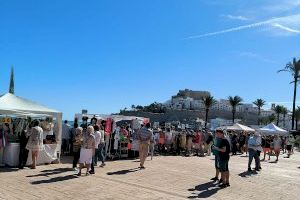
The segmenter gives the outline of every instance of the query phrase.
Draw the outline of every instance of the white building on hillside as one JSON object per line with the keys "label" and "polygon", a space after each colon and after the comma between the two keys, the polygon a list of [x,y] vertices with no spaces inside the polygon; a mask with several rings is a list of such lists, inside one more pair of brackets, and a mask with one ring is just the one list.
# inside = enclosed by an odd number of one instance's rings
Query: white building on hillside
{"label": "white building on hillside", "polygon": [[205,107],[202,101],[200,100],[195,100],[191,102],[191,109],[196,110],[200,110],[205,109]]}
{"label": "white building on hillside", "polygon": [[227,111],[231,111],[231,109],[232,109],[230,104],[228,100],[222,99],[221,99],[215,103],[212,107],[212,110]]}

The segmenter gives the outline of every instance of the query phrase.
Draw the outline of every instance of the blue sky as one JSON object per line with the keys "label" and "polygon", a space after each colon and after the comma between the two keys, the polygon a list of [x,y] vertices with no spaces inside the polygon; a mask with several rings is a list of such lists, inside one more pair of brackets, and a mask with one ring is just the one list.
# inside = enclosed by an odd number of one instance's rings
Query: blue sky
{"label": "blue sky", "polygon": [[4,93],[8,91],[9,73],[12,64],[15,68],[15,94],[41,103],[64,112],[66,118],[70,119],[84,107],[92,113],[105,113],[118,112],[120,108],[129,107],[133,104],[145,105],[155,101],[162,102],[166,101],[180,89],[208,90],[217,98],[226,98],[230,95],[239,95],[247,102],[251,102],[257,98],[262,98],[269,102],[284,102],[289,107],[292,99],[292,85],[289,84],[291,77],[286,73],[276,74],[278,70],[294,57],[300,58],[300,0],[255,0],[250,1],[238,0],[90,0],[81,1],[71,0],[33,1],[1,0],[0,5],[0,92]]}

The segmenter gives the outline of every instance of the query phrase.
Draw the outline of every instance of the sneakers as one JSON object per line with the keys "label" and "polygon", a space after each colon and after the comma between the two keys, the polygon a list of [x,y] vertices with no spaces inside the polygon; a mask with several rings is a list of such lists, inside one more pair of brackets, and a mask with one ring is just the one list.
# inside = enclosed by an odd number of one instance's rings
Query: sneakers
{"label": "sneakers", "polygon": [[216,177],[215,177],[209,180],[215,181],[217,181],[220,180]]}
{"label": "sneakers", "polygon": [[144,170],[146,168],[143,166],[138,167],[142,170]]}
{"label": "sneakers", "polygon": [[95,174],[95,172],[93,171],[89,171],[89,174]]}
{"label": "sneakers", "polygon": [[102,168],[107,165],[104,163],[103,163],[98,167],[102,167]]}
{"label": "sneakers", "polygon": [[228,183],[223,183],[218,186],[221,188],[225,188],[230,187],[230,184]]}
{"label": "sneakers", "polygon": [[71,169],[74,171],[78,171],[78,168],[74,167],[76,168]]}
{"label": "sneakers", "polygon": [[248,168],[248,172],[252,172],[252,169],[250,168]]}

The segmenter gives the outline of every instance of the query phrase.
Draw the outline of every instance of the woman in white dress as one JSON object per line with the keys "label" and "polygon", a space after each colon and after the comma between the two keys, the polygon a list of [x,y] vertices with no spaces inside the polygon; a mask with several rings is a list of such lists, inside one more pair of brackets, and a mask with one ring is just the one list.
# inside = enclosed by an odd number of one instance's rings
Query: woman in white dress
{"label": "woman in white dress", "polygon": [[79,161],[80,165],[78,176],[81,176],[81,171],[84,166],[85,165],[87,169],[86,174],[87,175],[89,175],[89,171],[92,163],[92,159],[95,154],[95,138],[93,134],[94,133],[94,129],[93,126],[88,126],[86,131],[83,135],[83,141],[80,152],[80,157]]}
{"label": "woman in white dress", "polygon": [[39,153],[39,151],[43,150],[44,146],[43,145],[43,130],[40,126],[39,128],[39,121],[37,120],[33,122],[33,127],[28,129],[26,136],[29,137],[28,144],[27,142],[26,149],[32,152],[32,169],[35,169],[36,167],[37,158]]}

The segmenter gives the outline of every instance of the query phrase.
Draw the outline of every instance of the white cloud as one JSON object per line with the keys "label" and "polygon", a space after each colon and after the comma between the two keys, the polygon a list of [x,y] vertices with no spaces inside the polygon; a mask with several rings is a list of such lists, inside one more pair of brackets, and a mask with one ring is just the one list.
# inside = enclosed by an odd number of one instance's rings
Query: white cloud
{"label": "white cloud", "polygon": [[[236,32],[248,29],[258,28],[263,27],[267,27],[279,29],[288,33],[293,34],[300,34],[300,30],[297,30],[295,27],[300,27],[300,14],[295,14],[297,15],[291,15],[283,17],[272,18],[268,20],[262,21],[255,23],[250,24],[236,27],[222,30],[220,31],[213,32],[197,35],[191,36],[184,39],[193,39],[218,35],[232,32]],[[291,26],[295,26],[293,27],[289,27]]]}
{"label": "white cloud", "polygon": [[278,23],[274,23],[273,25],[272,23],[272,26],[283,30],[288,32],[293,33],[300,34],[300,30],[290,28],[286,26],[284,26]]}
{"label": "white cloud", "polygon": [[251,52],[238,52],[238,55],[242,57],[246,57],[258,60],[263,62],[270,63],[276,63],[275,61],[264,57],[255,53]]}
{"label": "white cloud", "polygon": [[250,20],[250,19],[244,16],[239,15],[239,16],[232,15],[228,14],[230,15],[222,15],[222,17],[224,17],[228,19],[235,20],[247,21]]}
{"label": "white cloud", "polygon": [[281,12],[290,11],[297,8],[298,7],[300,7],[300,0],[279,0],[274,2],[274,0],[272,0],[269,4],[271,5],[268,5],[263,8],[265,11],[276,12]]}

